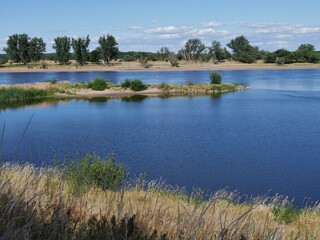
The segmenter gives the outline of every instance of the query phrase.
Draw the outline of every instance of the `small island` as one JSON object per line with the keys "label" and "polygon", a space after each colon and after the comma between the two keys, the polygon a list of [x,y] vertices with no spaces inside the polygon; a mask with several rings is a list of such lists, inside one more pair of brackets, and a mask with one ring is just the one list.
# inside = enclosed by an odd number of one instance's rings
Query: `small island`
{"label": "small island", "polygon": [[202,96],[221,93],[233,92],[248,89],[248,87],[242,85],[231,83],[221,83],[221,74],[214,72],[210,75],[211,83],[205,84],[196,84],[192,82],[182,85],[168,84],[164,83],[158,84],[146,84],[138,79],[127,79],[120,84],[113,84],[101,78],[97,78],[88,83],[71,83],[66,81],[60,82],[53,80],[49,80],[45,82],[41,82],[24,84],[7,85],[0,88],[0,101],[2,102],[21,101],[40,98],[42,99],[47,98],[61,99],[62,98],[93,98],[97,97],[114,98],[120,98],[141,95],[151,97],[191,96]]}

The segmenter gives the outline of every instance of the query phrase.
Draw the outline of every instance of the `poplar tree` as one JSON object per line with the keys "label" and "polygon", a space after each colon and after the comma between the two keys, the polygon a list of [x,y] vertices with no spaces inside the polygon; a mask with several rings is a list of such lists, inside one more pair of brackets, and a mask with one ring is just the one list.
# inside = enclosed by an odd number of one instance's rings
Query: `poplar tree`
{"label": "poplar tree", "polygon": [[71,40],[69,37],[65,36],[63,37],[58,37],[54,39],[53,49],[55,49],[58,62],[61,64],[67,64],[69,61],[71,57],[70,48],[71,50]]}
{"label": "poplar tree", "polygon": [[111,35],[107,35],[107,37],[105,36],[100,37],[99,40],[101,54],[104,61],[108,63],[113,59],[116,59],[119,52],[119,50],[117,46],[119,44],[115,41],[117,40]]}
{"label": "poplar tree", "polygon": [[88,34],[86,38],[80,38],[76,39],[72,38],[72,47],[74,51],[74,57],[77,62],[81,65],[83,65],[88,61],[90,57],[90,53],[88,48],[90,41],[89,35]]}

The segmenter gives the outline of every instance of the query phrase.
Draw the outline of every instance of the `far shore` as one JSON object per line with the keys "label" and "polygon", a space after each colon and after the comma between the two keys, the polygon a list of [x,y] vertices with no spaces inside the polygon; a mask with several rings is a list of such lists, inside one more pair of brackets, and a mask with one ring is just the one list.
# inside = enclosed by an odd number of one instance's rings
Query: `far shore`
{"label": "far shore", "polygon": [[182,61],[180,62],[179,67],[171,67],[168,62],[158,61],[154,62],[150,61],[151,67],[147,68],[142,67],[139,62],[115,62],[110,65],[112,66],[97,65],[89,64],[81,67],[77,67],[72,63],[68,65],[61,65],[55,64],[48,62],[48,68],[43,69],[36,65],[32,68],[28,68],[25,66],[6,66],[0,68],[0,73],[17,73],[40,72],[138,72],[136,71],[144,72],[167,71],[196,71],[207,70],[211,71],[220,70],[286,70],[293,69],[291,70],[308,69],[320,69],[320,63],[315,64],[307,63],[297,63],[285,65],[267,64],[261,62],[249,64],[247,64],[236,62],[225,62],[216,64],[212,63],[194,63]]}

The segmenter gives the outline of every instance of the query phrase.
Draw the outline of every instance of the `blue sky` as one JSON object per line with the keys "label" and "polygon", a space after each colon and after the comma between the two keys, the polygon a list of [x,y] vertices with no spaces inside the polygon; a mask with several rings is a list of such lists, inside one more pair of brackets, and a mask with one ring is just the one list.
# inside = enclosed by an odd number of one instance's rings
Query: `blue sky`
{"label": "blue sky", "polygon": [[53,52],[51,47],[53,39],[58,36],[68,36],[73,37],[90,35],[91,40],[90,49],[94,49],[97,45],[98,37],[104,34],[111,34],[116,37],[121,51],[137,51],[142,50],[155,52],[165,45],[174,51],[180,50],[187,39],[198,37],[208,46],[212,40],[218,40],[224,45],[237,36],[245,35],[252,44],[266,50],[275,50],[279,48],[286,48],[293,51],[302,43],[310,43],[315,45],[316,49],[320,50],[320,17],[319,13],[320,5],[320,0],[291,1],[283,0],[256,1],[250,0],[229,0],[225,1],[207,0],[119,0],[29,0],[16,0],[0,2],[1,11],[0,18],[0,47],[1,53],[6,41],[7,37],[16,33],[26,33],[31,37],[43,37],[47,44],[47,52]]}

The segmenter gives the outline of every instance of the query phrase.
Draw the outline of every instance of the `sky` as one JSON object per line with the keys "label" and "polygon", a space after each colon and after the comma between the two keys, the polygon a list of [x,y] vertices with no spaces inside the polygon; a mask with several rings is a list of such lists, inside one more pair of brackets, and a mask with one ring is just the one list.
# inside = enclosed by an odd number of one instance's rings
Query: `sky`
{"label": "sky", "polygon": [[47,52],[55,52],[52,48],[53,39],[59,36],[84,37],[89,33],[91,41],[90,46],[91,51],[98,46],[98,40],[100,36],[110,34],[116,37],[120,51],[149,51],[156,52],[162,47],[167,47],[172,51],[177,51],[182,48],[187,39],[194,38],[200,38],[207,46],[214,40],[220,41],[223,47],[237,36],[245,35],[251,44],[265,50],[272,51],[281,48],[285,48],[289,50],[296,50],[301,43],[311,43],[320,51],[320,17],[319,13],[320,5],[320,0],[270,0],[266,1],[258,0],[174,0],[42,0],[0,1],[0,53],[4,53],[3,49],[6,45],[8,36],[18,33],[26,33],[31,37],[42,37],[47,44]]}

